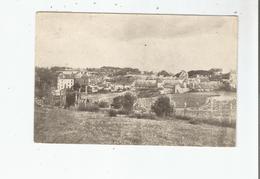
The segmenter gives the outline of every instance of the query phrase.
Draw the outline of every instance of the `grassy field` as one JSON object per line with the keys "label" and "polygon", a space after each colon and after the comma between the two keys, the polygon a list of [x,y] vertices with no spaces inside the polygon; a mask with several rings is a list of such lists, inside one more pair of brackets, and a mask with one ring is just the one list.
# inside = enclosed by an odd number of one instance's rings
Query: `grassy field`
{"label": "grassy field", "polygon": [[110,117],[104,113],[98,113],[71,111],[63,109],[55,109],[36,107],[35,110],[35,121],[34,138],[35,142],[52,143],[74,143],[97,144],[117,144],[166,145],[191,146],[235,146],[235,129],[231,128],[202,124],[190,124],[188,121],[175,119],[161,120],[138,119],[125,117],[126,116]]}

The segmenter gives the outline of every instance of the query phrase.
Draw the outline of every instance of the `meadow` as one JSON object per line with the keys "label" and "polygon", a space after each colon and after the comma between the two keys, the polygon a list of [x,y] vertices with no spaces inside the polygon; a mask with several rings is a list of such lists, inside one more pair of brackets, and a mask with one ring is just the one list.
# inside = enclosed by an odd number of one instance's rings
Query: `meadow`
{"label": "meadow", "polygon": [[140,119],[130,118],[123,115],[119,115],[116,117],[109,117],[107,113],[101,112],[84,112],[61,109],[62,108],[53,108],[39,107],[35,107],[34,141],[38,143],[69,143],[92,144],[120,144],[127,145],[131,144],[138,145],[161,145],[184,146],[235,146],[235,128],[234,128],[204,124],[205,123],[193,124],[188,121],[171,118],[163,119],[159,118],[153,119]]}

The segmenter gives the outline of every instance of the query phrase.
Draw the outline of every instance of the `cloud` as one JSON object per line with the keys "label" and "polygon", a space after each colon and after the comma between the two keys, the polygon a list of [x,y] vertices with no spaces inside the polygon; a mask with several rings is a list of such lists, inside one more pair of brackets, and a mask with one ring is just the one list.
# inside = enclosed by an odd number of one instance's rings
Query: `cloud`
{"label": "cloud", "polygon": [[202,33],[213,33],[225,26],[226,21],[226,17],[217,17],[211,16],[213,17],[203,16],[175,16],[177,17],[169,16],[161,16],[155,15],[151,17],[147,17],[139,18],[137,17],[125,20],[124,25],[122,31],[119,32],[117,37],[121,40],[132,40],[140,38],[175,38],[184,37],[201,34]]}

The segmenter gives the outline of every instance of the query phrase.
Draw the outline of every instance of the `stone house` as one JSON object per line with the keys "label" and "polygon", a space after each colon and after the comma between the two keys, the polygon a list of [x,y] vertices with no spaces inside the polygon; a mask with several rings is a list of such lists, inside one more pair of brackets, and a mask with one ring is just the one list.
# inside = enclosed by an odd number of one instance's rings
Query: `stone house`
{"label": "stone house", "polygon": [[134,86],[136,90],[149,89],[153,89],[158,88],[158,84],[157,80],[137,80],[134,82]]}
{"label": "stone house", "polygon": [[73,75],[63,74],[65,73],[61,73],[58,75],[57,82],[57,87],[58,91],[60,91],[64,89],[71,88],[74,84],[74,79]]}

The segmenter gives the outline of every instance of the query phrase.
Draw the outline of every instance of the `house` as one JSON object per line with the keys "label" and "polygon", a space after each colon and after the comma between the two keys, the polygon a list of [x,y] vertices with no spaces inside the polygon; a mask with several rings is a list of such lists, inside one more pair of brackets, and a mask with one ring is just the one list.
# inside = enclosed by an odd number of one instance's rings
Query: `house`
{"label": "house", "polygon": [[153,89],[158,88],[158,84],[157,80],[136,80],[134,83],[135,90],[136,89]]}
{"label": "house", "polygon": [[187,87],[191,89],[195,89],[197,85],[201,82],[200,78],[189,78],[187,81]]}
{"label": "house", "polygon": [[163,87],[166,88],[174,88],[175,85],[180,83],[181,84],[182,84],[182,80],[164,80],[163,83]]}
{"label": "house", "polygon": [[80,70],[66,69],[68,70],[58,71],[56,72],[61,73],[62,73],[66,75],[73,75],[78,73],[79,71]]}
{"label": "house", "polygon": [[58,91],[68,88],[71,88],[74,84],[74,79],[73,75],[63,74],[65,73],[60,73],[58,76],[57,83],[57,87]]}
{"label": "house", "polygon": [[87,86],[87,91],[91,93],[97,93],[99,89],[98,88],[96,85],[91,85]]}
{"label": "house", "polygon": [[180,73],[175,75],[177,78],[177,79],[182,80],[183,80],[183,81],[188,79],[189,77],[188,73],[186,71],[182,70]]}
{"label": "house", "polygon": [[55,90],[52,90],[51,93],[53,96],[60,96],[61,94],[61,90],[57,90],[59,89]]}
{"label": "house", "polygon": [[117,85],[114,85],[114,90],[117,91],[122,91],[124,89],[124,85],[119,84],[115,84]]}
{"label": "house", "polygon": [[229,76],[227,80],[226,81],[226,85],[227,85],[229,90],[234,91],[236,91],[237,87],[237,75],[236,71],[231,71],[229,74]]}
{"label": "house", "polygon": [[201,82],[198,84],[196,84],[194,89],[195,91],[206,92],[217,90],[222,88],[223,83],[219,81],[210,81],[208,82]]}
{"label": "house", "polygon": [[188,89],[186,81],[180,80],[165,80],[163,86],[163,90],[161,92],[162,94],[177,93],[184,93],[189,91],[189,87]]}
{"label": "house", "polygon": [[85,73],[84,71],[79,71],[73,75],[75,76],[73,77],[77,78],[81,78]]}
{"label": "house", "polygon": [[176,93],[180,94],[185,93],[189,91],[189,88],[188,88],[184,86],[182,85],[184,84],[178,83],[174,86],[173,90],[175,94]]}
{"label": "house", "polygon": [[127,90],[131,90],[132,88],[132,86],[130,85],[124,85],[124,89]]}
{"label": "house", "polygon": [[172,94],[173,93],[173,89],[169,88],[162,88],[164,89],[160,90],[160,94]]}

